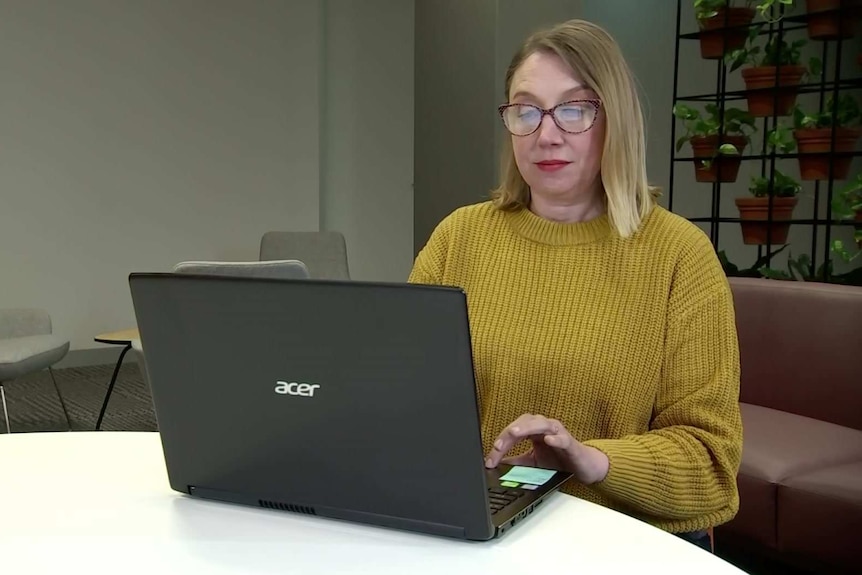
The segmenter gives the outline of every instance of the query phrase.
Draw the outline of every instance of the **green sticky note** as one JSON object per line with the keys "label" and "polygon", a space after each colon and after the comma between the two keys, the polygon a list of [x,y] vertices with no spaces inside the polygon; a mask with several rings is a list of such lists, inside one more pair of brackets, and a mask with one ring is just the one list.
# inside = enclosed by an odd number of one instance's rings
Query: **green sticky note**
{"label": "green sticky note", "polygon": [[500,478],[503,481],[508,481],[538,485],[542,485],[548,481],[555,473],[555,471],[537,468],[517,466],[513,466],[509,472]]}
{"label": "green sticky note", "polygon": [[501,481],[501,486],[508,487],[517,487],[520,485],[519,484],[514,482],[508,481]]}

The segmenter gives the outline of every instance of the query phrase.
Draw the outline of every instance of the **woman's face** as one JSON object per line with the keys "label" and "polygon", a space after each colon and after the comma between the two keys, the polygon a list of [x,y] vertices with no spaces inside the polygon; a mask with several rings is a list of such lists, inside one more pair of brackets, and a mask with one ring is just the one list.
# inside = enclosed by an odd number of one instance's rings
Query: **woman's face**
{"label": "woman's face", "polygon": [[[523,136],[512,135],[514,155],[519,171],[531,190],[533,196],[539,195],[555,203],[582,201],[600,190],[600,173],[604,134],[604,118],[599,109],[586,101],[561,107],[557,112],[557,118],[568,131],[578,131],[587,126],[592,127],[581,133],[575,134],[562,130],[550,115],[543,116],[537,130],[531,134]],[[513,75],[509,95],[509,103],[530,104],[546,110],[571,100],[597,99],[595,92],[585,86],[576,73],[556,53],[536,52],[529,56]],[[518,107],[506,111],[509,121],[513,123],[521,122],[527,132],[541,112],[532,108]]]}

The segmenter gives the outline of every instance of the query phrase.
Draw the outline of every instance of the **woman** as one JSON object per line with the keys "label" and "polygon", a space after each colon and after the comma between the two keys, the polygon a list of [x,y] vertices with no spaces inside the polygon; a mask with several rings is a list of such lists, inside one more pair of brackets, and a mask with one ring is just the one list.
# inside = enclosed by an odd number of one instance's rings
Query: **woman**
{"label": "woman", "polygon": [[732,519],[738,508],[736,477],[741,455],[742,431],[738,403],[740,362],[730,287],[707,237],[690,222],[657,206],[646,177],[643,117],[631,74],[616,43],[602,28],[575,19],[531,36],[512,60],[505,81],[507,103],[499,108],[502,121],[512,135],[504,153],[501,182],[489,201],[457,209],[439,224],[416,259],[410,282],[461,286],[467,293],[487,467],[501,462],[569,470],[576,478],[564,491],[627,513],[708,547],[707,529]]}

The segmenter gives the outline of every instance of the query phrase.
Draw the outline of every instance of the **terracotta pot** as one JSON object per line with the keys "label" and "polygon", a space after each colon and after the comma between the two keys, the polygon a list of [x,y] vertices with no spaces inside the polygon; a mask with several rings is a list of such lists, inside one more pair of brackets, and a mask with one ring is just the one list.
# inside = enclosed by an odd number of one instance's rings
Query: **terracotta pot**
{"label": "terracotta pot", "polygon": [[771,245],[782,245],[786,243],[790,224],[780,222],[791,219],[793,210],[799,199],[795,197],[773,197],[772,202],[772,220],[770,228],[769,215],[769,197],[747,197],[745,198],[736,198],[735,202],[739,210],[741,219],[746,221],[740,222],[744,243],[748,245],[763,245],[767,243],[767,235]]}
{"label": "terracotta pot", "polygon": [[[798,159],[801,179],[805,181],[830,179],[830,163],[832,167],[832,179],[837,180],[846,179],[852,158],[851,156],[833,156],[830,152],[832,148],[832,128],[805,128],[795,130],[793,134],[797,142],[799,153]],[[862,130],[855,128],[836,128],[834,151],[844,153],[854,151],[857,140],[862,134]]]}
{"label": "terracotta pot", "polygon": [[[705,59],[721,59],[725,53],[744,46],[748,33],[747,25],[751,23],[755,14],[755,10],[751,8],[732,7],[728,9],[721,8],[716,15],[711,18],[698,20],[701,31],[699,36],[701,57]],[[727,29],[732,27],[740,27],[733,29]]]}
{"label": "terracotta pot", "polygon": [[[807,28],[809,38],[819,40],[830,40],[853,37],[855,22],[849,11],[839,12],[843,0],[806,0]],[[845,1],[845,8],[849,7],[850,3]],[[821,15],[817,12],[826,12]]]}
{"label": "terracotta pot", "polygon": [[[747,94],[748,110],[753,117],[787,116],[796,103],[797,88],[807,68],[801,66],[781,66],[776,79],[776,67],[772,66],[744,68],[741,73],[746,85],[746,89],[752,91]],[[772,110],[777,102],[776,113]]]}
{"label": "terracotta pot", "polygon": [[[703,161],[694,160],[695,168],[696,182],[736,182],[741,160],[740,155],[723,155],[717,154],[719,143],[718,135],[710,136],[694,137],[690,140],[694,158],[705,158],[709,160],[705,166]],[[746,139],[742,136],[731,136],[725,135],[722,142],[735,145],[741,154],[747,143]]]}

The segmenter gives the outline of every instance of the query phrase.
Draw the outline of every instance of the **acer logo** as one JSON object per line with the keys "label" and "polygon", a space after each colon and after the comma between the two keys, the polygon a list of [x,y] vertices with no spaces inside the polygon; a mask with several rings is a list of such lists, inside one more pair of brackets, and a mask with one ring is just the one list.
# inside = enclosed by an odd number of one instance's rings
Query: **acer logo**
{"label": "acer logo", "polygon": [[313,397],[315,390],[321,387],[319,384],[313,384],[293,382],[278,381],[274,389],[277,394],[297,396],[308,397]]}

